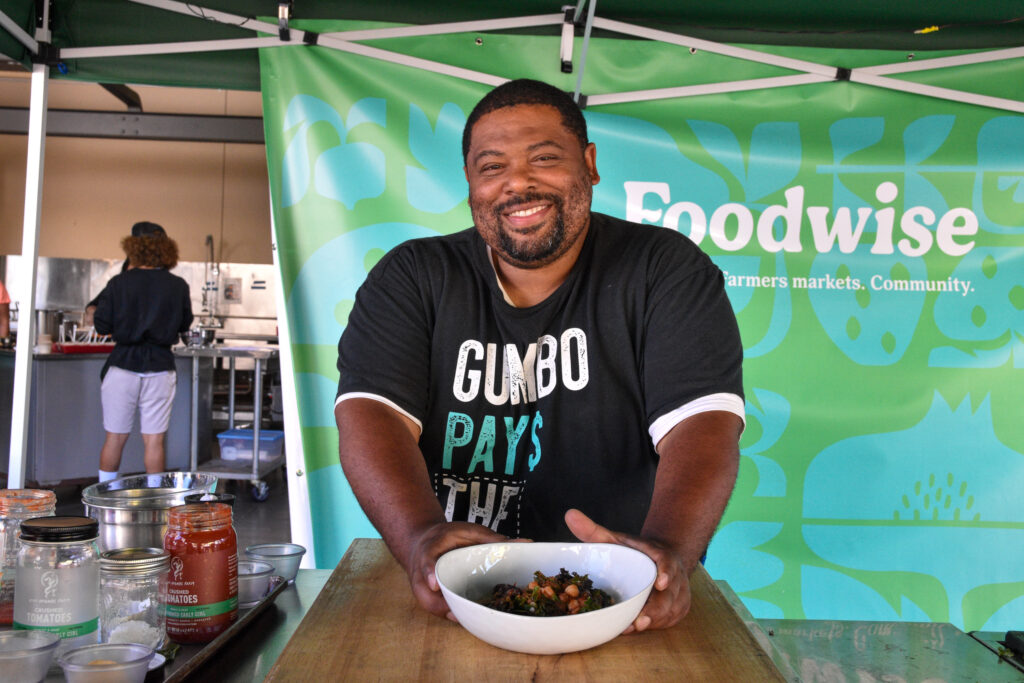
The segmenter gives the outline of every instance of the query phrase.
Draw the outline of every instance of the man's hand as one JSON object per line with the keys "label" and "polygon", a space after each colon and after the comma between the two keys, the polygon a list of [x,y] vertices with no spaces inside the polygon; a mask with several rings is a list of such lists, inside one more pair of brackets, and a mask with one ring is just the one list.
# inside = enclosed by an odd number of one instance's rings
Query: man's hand
{"label": "man's hand", "polygon": [[664,543],[655,540],[609,530],[593,521],[579,510],[571,509],[565,513],[565,520],[571,532],[583,542],[610,543],[628,546],[647,554],[657,565],[657,577],[652,591],[643,609],[630,627],[624,632],[643,631],[649,628],[667,628],[676,624],[689,611],[691,598],[688,575],[683,558],[677,550]]}
{"label": "man's hand", "polygon": [[460,547],[509,540],[504,536],[496,533],[484,526],[467,522],[442,522],[426,527],[412,542],[409,551],[405,558],[406,569],[413,593],[422,607],[433,614],[455,620],[440,591],[435,574],[435,564],[438,558],[447,551]]}

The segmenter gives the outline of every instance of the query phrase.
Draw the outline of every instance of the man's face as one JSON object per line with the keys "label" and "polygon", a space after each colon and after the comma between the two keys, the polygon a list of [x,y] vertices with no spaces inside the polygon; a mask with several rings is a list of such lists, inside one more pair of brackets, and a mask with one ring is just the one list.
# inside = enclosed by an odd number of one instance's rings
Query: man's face
{"label": "man's face", "polygon": [[465,170],[469,188],[469,203],[475,224],[482,237],[504,261],[519,268],[537,268],[553,263],[573,246],[588,228],[593,185],[599,181],[595,163],[596,153],[592,143],[582,150],[579,141],[562,123],[559,111],[548,105],[517,105],[496,110],[481,117],[473,126]]}

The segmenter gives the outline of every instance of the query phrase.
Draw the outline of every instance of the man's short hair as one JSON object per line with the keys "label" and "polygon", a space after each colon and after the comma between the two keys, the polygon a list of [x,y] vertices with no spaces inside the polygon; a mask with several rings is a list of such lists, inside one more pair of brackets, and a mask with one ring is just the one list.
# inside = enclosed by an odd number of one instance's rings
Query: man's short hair
{"label": "man's short hair", "polygon": [[463,132],[462,147],[464,163],[467,159],[471,141],[471,135],[474,125],[481,117],[498,109],[520,105],[545,105],[553,107],[559,111],[564,127],[578,138],[582,149],[589,143],[585,119],[578,105],[567,93],[549,84],[540,81],[528,79],[515,79],[497,86],[480,100],[469,115]]}

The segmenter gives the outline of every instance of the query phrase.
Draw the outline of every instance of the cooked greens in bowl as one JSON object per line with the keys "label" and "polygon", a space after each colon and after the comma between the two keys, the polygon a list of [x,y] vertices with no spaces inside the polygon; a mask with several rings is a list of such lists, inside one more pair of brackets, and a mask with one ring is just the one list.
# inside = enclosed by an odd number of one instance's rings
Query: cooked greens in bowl
{"label": "cooked greens in bowl", "polygon": [[[656,565],[647,555],[622,545],[587,543],[491,543],[455,549],[441,556],[435,565],[435,575],[449,607],[462,626],[475,636],[497,647],[532,654],[556,654],[588,649],[613,639],[629,626],[642,609],[656,577]],[[614,599],[614,603],[596,610],[539,618],[491,608],[482,603],[492,599],[495,585],[528,586],[539,569],[544,575],[566,573],[587,576],[591,583]]]}

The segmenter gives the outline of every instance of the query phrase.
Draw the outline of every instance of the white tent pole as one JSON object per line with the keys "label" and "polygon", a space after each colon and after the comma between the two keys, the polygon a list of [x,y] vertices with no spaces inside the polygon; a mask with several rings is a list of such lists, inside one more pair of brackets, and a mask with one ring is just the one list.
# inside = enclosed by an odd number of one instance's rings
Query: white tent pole
{"label": "white tent pole", "polygon": [[[133,55],[181,53],[204,51],[241,49],[254,47],[271,48],[292,45],[303,45],[301,38],[302,32],[293,30],[291,40],[283,43],[276,37],[268,37],[213,41],[202,41],[141,45],[110,46],[90,48],[68,48],[61,51],[61,58],[72,59]],[[384,61],[408,66],[490,85],[498,85],[508,80],[504,78],[372,47],[337,39],[326,34],[319,36],[317,44],[327,47]]]}
{"label": "white tent pole", "polygon": [[[564,18],[564,14],[546,14],[502,19],[444,23],[427,25],[340,32],[325,35],[343,36],[347,40],[362,40],[401,37],[410,37],[451,33],[475,32],[560,24]],[[278,31],[277,25],[247,17],[205,8],[193,3],[180,2],[176,0],[129,0],[132,2],[212,21],[276,35]],[[302,42],[304,31],[298,31],[298,39],[289,42]]]}
{"label": "white tent pole", "polygon": [[38,43],[15,22],[8,17],[4,12],[0,11],[0,26],[13,36],[34,54],[38,53]]}
{"label": "white tent pole", "polygon": [[381,29],[369,29],[333,32],[326,32],[320,35],[354,41],[363,40],[427,36],[457,33],[480,32],[563,24],[565,14],[545,14],[510,18],[407,26]]}
{"label": "white tent pole", "polygon": [[[758,51],[595,17],[596,1],[591,0],[574,97],[580,99],[590,33],[593,26],[615,32],[811,74],[813,78],[794,76],[588,96],[588,105],[608,104],[799,85],[834,80],[838,72],[834,66],[778,56]],[[494,86],[505,82],[505,78],[409,56],[349,41],[497,30],[505,28],[559,24],[565,15],[553,14],[501,19],[328,33],[317,36],[317,44],[350,53]],[[982,95],[883,77],[885,75],[1018,58],[1024,56],[1024,48],[1010,48],[979,53],[854,69],[849,80],[867,85],[937,98],[1024,113],[1024,102]],[[276,36],[226,40],[64,49],[60,54],[67,59],[258,48],[304,44],[305,32],[293,29],[287,42]],[[208,9],[176,0],[129,0],[136,3],[253,30],[277,34],[277,26],[248,17]]]}
{"label": "white tent pole", "polygon": [[975,105],[1024,113],[1024,102],[977,94],[886,77],[861,74],[858,70],[853,70],[850,77],[850,81],[882,88]]}
{"label": "white tent pole", "polygon": [[1012,48],[938,58],[923,59],[869,67],[862,67],[857,69],[857,73],[875,75],[885,75],[899,73],[904,73],[943,68],[960,66],[1006,60],[1024,57],[1024,47]]}
{"label": "white tent pole", "polygon": [[[806,61],[780,57],[744,48],[721,44],[663,31],[644,28],[612,20],[596,19],[593,25],[608,30],[667,43],[699,49],[718,54],[823,76],[822,81],[835,79],[837,72],[836,67]],[[850,81],[919,95],[1024,113],[1024,102],[982,95],[879,76],[871,73],[872,68],[877,73],[888,67],[889,73],[899,72],[901,66],[907,71],[914,70],[902,64],[851,70]],[[964,64],[999,59],[1008,59],[1020,56],[1019,47],[1006,50],[999,50],[996,57],[985,58],[986,53],[930,60],[935,66]],[[637,93],[633,93],[633,99],[611,100],[612,96],[599,103],[608,103],[612,101],[638,101]],[[588,97],[588,103],[598,105],[599,97]],[[660,91],[651,91],[666,97],[665,92],[672,89],[665,89]],[[686,94],[706,94],[695,91]]]}
{"label": "white tent pole", "polygon": [[[17,275],[17,291],[19,295],[19,321],[16,345],[9,456],[8,461],[8,488],[20,488],[24,486],[28,445],[28,430],[31,400],[33,351],[35,342],[35,302],[38,250],[45,143],[49,66],[40,62],[32,67],[25,194],[23,218],[21,259]],[[49,42],[48,17],[48,3],[43,3],[43,23],[36,33],[36,40]]]}
{"label": "white tent pole", "polygon": [[290,41],[284,43],[277,37],[262,37],[166,43],[132,44],[112,46],[68,48],[61,48],[60,55],[62,59],[74,59],[97,58],[117,56],[130,56],[203,52],[262,48],[293,44],[302,44],[302,41],[293,35]]}
{"label": "white tent pole", "polygon": [[453,66],[429,60],[417,58],[364,45],[335,39],[327,36],[320,36],[318,44],[323,46],[388,62],[494,86],[500,85],[509,79],[506,78]]}
{"label": "white tent pole", "polygon": [[[316,567],[315,539],[313,532],[309,500],[308,472],[306,467],[298,412],[297,408],[283,411],[286,464],[291,540],[306,547],[308,551],[302,560],[302,567]],[[270,212],[273,262],[275,278],[275,293],[279,342],[279,357],[282,393],[282,400],[285,406],[297,407],[298,403],[291,339],[291,329],[288,323],[284,281],[282,275],[278,245],[279,239],[272,205]]]}
{"label": "white tent pole", "polygon": [[666,43],[703,50],[709,52],[808,73],[813,73],[834,78],[836,73],[836,67],[798,59],[782,57],[754,50],[709,41],[669,32],[647,28],[612,20],[597,18],[593,21],[595,27]]}
{"label": "white tent pole", "polygon": [[605,94],[590,95],[587,99],[587,106],[593,106],[662,99],[690,97],[694,96],[794,86],[830,81],[834,79],[812,74],[801,74],[797,75],[708,84]]}

